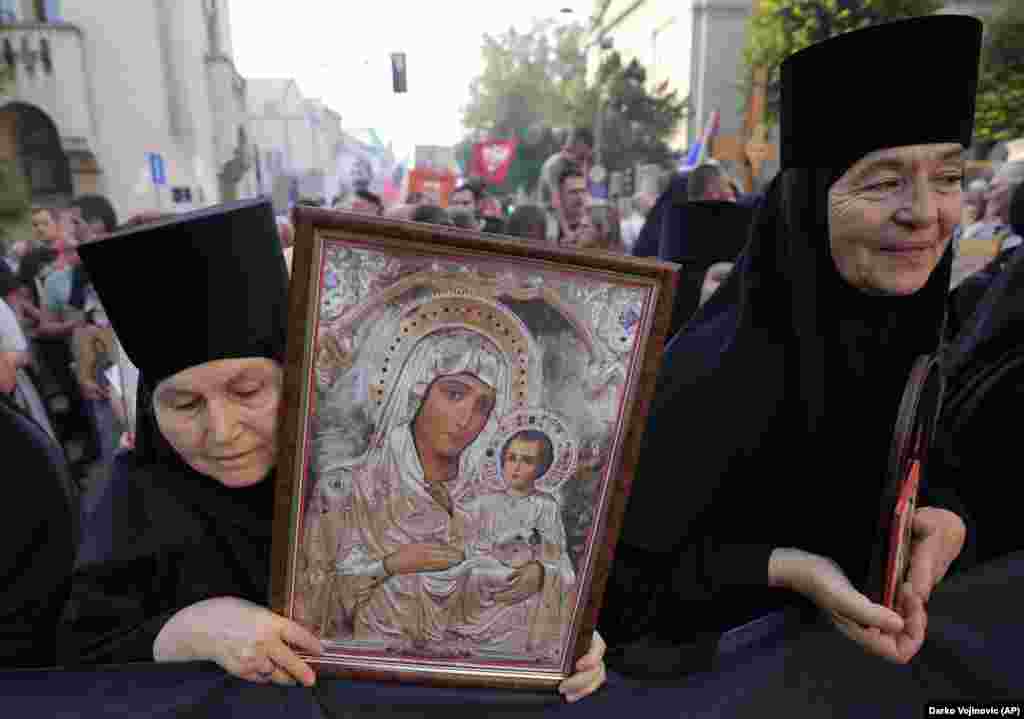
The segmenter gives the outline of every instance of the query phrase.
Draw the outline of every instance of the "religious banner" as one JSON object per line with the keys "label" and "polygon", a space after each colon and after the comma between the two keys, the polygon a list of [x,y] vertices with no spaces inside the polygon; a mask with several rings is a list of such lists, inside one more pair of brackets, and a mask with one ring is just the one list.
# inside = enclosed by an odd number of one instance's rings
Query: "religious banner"
{"label": "religious banner", "polygon": [[489,238],[459,229],[297,207],[284,409],[277,474],[271,603],[274,611],[304,626],[323,642],[323,655],[303,657],[320,675],[555,691],[591,644],[661,359],[678,268],[674,264]]}
{"label": "religious banner", "polygon": [[447,171],[420,168],[410,171],[408,189],[409,193],[420,193],[426,198],[426,202],[447,209],[450,195],[456,186],[456,178],[453,172]]}
{"label": "religious banner", "polygon": [[508,140],[492,140],[473,144],[473,160],[470,174],[484,178],[490,185],[499,185],[504,182],[516,154],[517,142],[516,138]]}

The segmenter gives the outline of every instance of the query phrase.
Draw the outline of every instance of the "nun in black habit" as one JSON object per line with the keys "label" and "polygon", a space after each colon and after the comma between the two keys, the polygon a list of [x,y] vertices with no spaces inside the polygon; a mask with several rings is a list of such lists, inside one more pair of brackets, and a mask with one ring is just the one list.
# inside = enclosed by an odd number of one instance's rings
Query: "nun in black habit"
{"label": "nun in black habit", "polygon": [[709,268],[720,263],[734,263],[747,241],[754,210],[728,201],[696,201],[685,204],[687,233],[666,233],[662,236],[658,253],[659,259],[679,264],[682,268],[680,284],[677,289],[670,327],[669,336],[673,336],[699,307],[704,282]]}
{"label": "nun in black habit", "polygon": [[[1024,253],[1014,250],[996,267],[991,265],[957,289],[957,306],[971,308],[972,313],[940,357],[946,378],[946,396],[932,453],[929,473],[939,482],[948,486],[960,478],[971,478],[961,483],[960,498],[972,520],[970,530],[975,560],[982,564],[1024,548],[1024,536],[1019,527],[1019,502],[1012,462],[1007,463],[1007,449],[1020,441],[1019,418],[1024,394]],[[1015,234],[1024,234],[1024,184],[1017,189],[1011,203],[1010,218]],[[968,297],[959,296],[960,290],[968,288]]]}
{"label": "nun in black habit", "polygon": [[[141,661],[214,660],[231,673],[252,681],[312,684],[315,675],[292,648],[318,654],[321,642],[302,627],[266,609],[269,576],[277,415],[281,393],[287,310],[287,274],[269,201],[247,201],[205,210],[125,231],[80,248],[80,255],[126,353],[141,371],[135,449],[119,459],[109,487],[90,519],[99,531],[114,532],[107,556],[94,556],[76,569],[60,638],[64,663],[123,663]],[[162,271],[155,274],[135,271],[158,255]]]}
{"label": "nun in black habit", "polygon": [[56,626],[69,594],[71,572],[78,540],[79,492],[72,479],[63,451],[47,430],[4,393],[0,393],[0,475],[8,489],[8,496],[0,508],[0,669],[54,666],[56,662]]}
{"label": "nun in black habit", "polygon": [[[319,655],[322,643],[299,624],[268,611],[274,472],[287,321],[287,271],[269,201],[246,201],[197,212],[119,233],[80,248],[81,257],[124,350],[140,371],[135,449],[119,459],[117,470],[84,532],[113,532],[104,552],[90,546],[89,558],[76,569],[68,610],[60,634],[64,664],[212,660],[236,676],[253,681],[312,685],[316,675],[293,649]],[[559,691],[571,701],[587,696],[605,681],[604,642],[598,637]],[[156,275],[133,271],[153,254],[158,245],[163,271]]]}
{"label": "nun in black habit", "polygon": [[924,641],[926,617],[923,600],[962,550],[965,528],[959,505],[932,483],[914,520],[915,541],[908,584],[902,585],[895,613],[862,595],[873,551],[888,457],[900,400],[914,360],[937,349],[943,335],[952,260],[951,235],[960,213],[963,149],[971,143],[982,23],[968,17],[934,16],[891,23],[843,35],[794,54],[782,65],[781,171],[770,186],[756,216],[750,239],[729,278],[667,347],[599,626],[609,643],[609,666],[624,673],[672,675],[709,668],[720,633],[790,604],[827,614],[842,632],[872,652],[897,662],[908,662]]}

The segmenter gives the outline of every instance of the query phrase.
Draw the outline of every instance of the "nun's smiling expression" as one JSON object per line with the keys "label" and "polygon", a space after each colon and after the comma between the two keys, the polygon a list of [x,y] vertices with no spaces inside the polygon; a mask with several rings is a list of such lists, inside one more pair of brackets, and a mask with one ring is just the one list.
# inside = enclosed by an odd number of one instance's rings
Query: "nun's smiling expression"
{"label": "nun's smiling expression", "polygon": [[849,284],[869,294],[892,295],[910,295],[924,287],[946,249],[955,226],[960,221],[962,202],[961,185],[963,174],[962,147],[954,142],[893,148],[870,153],[855,164],[832,186],[829,195],[829,221],[831,252],[839,272]]}
{"label": "nun's smiling expression", "polygon": [[154,409],[161,433],[189,466],[229,487],[251,486],[264,479],[276,461],[276,433],[283,374],[278,362],[263,357],[212,361],[183,370],[160,383],[155,394]]}

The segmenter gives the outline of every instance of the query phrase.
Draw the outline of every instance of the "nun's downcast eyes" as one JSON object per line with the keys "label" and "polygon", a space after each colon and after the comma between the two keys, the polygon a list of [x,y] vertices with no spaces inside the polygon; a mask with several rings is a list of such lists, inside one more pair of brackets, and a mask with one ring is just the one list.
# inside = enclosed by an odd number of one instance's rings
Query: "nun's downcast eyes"
{"label": "nun's downcast eyes", "polygon": [[903,184],[903,181],[898,179],[891,179],[889,180],[885,180],[868,185],[865,189],[872,192],[885,192],[896,191],[902,188]]}
{"label": "nun's downcast eyes", "polygon": [[234,390],[234,394],[244,399],[251,399],[256,397],[265,389],[265,385],[262,384],[254,386],[250,384]]}
{"label": "nun's downcast eyes", "polygon": [[172,408],[178,411],[189,411],[197,409],[200,407],[203,401],[201,397],[195,396],[190,399],[184,398],[178,400],[172,404]]}

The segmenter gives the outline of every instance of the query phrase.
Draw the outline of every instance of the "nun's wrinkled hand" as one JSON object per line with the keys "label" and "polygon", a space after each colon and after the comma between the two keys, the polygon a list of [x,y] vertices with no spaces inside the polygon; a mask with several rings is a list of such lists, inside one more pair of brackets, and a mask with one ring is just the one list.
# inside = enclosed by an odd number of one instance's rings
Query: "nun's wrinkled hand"
{"label": "nun's wrinkled hand", "polygon": [[948,510],[930,507],[921,507],[915,513],[912,526],[913,539],[909,563],[908,580],[917,596],[925,603],[929,600],[932,590],[944,577],[949,567],[962,551],[966,536],[966,526],[961,518]]}
{"label": "nun's wrinkled hand", "polygon": [[903,618],[903,630],[896,632],[886,632],[875,626],[864,626],[846,616],[833,612],[831,618],[834,624],[843,634],[857,643],[870,652],[895,663],[906,664],[918,653],[925,639],[927,624],[927,617],[922,600],[907,582],[900,587],[896,606]]}
{"label": "nun's wrinkled hand", "polygon": [[269,682],[289,686],[298,682],[311,687],[315,681],[315,674],[311,667],[296,654],[296,649],[316,656],[322,653],[322,643],[305,628],[256,604],[235,597],[220,597],[199,602],[179,611],[164,626],[154,643],[154,658],[159,661],[213,660],[231,674],[250,681],[261,683]]}
{"label": "nun's wrinkled hand", "polygon": [[593,693],[605,683],[607,677],[605,665],[603,659],[606,649],[606,645],[602,637],[595,630],[590,648],[586,654],[578,660],[575,667],[577,672],[559,685],[559,692],[565,697],[567,702],[572,703]]}
{"label": "nun's wrinkled hand", "polygon": [[899,613],[872,601],[854,587],[837,563],[829,558],[795,549],[780,548],[773,551],[770,560],[769,573],[771,585],[789,589],[805,596],[824,612],[843,633],[867,650],[891,661],[905,663],[916,654],[924,640],[926,618],[919,598],[900,598]]}

